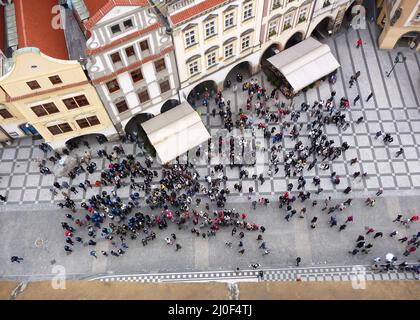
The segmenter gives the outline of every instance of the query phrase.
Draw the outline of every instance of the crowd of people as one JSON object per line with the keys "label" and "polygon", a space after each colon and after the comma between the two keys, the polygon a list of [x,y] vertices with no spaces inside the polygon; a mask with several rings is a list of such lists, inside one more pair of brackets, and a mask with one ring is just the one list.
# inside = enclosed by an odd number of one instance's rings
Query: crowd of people
{"label": "crowd of people", "polygon": [[[109,252],[101,251],[102,256],[122,256],[128,249],[127,239],[142,241],[143,247],[157,238],[158,229],[164,234],[169,223],[177,224],[179,230],[186,229],[203,238],[215,236],[221,228],[232,228],[232,236],[238,243],[238,254],[245,254],[243,239],[246,231],[259,231],[257,239],[263,256],[271,252],[262,236],[265,228],[252,222],[248,217],[247,213],[228,208],[228,198],[231,191],[226,185],[228,177],[223,174],[224,165],[220,163],[213,167],[210,174],[204,177],[204,183],[199,182],[200,174],[191,163],[181,164],[178,157],[175,163],[163,165],[160,176],[154,165],[154,159],[147,155],[140,159],[131,154],[126,154],[123,144],[113,146],[113,150],[99,149],[95,157],[107,159],[107,168],[101,172],[99,180],[79,182],[78,186],[56,181],[50,190],[56,196],[60,191],[64,199],[57,204],[65,210],[66,221],[61,224],[64,231],[64,249],[69,255],[77,243],[87,243],[91,248],[90,255],[97,258],[95,247],[98,239],[110,241],[112,248]],[[344,131],[349,127],[350,122],[347,116],[350,105],[347,97],[342,97],[337,101],[335,90],[326,100],[315,101],[311,104],[304,102],[298,108],[281,101],[278,90],[269,91],[254,78],[242,84],[242,89],[247,96],[246,102],[235,115],[230,104],[221,91],[214,94],[215,109],[210,106],[212,94],[208,89],[194,94],[192,104],[196,105],[200,102],[211,111],[213,117],[219,115],[223,127],[229,131],[249,129],[255,132],[261,130],[269,148],[263,148],[258,152],[266,152],[269,157],[268,171],[251,177],[263,184],[268,176],[278,175],[282,164],[285,178],[297,177],[298,185],[290,184],[278,197],[280,211],[284,212],[284,218],[287,222],[295,217],[304,218],[318,205],[318,200],[313,200],[308,207],[297,209],[297,199],[303,204],[315,194],[319,196],[323,191],[320,177],[316,176],[309,182],[304,176],[318,165],[320,170],[330,169],[332,161],[340,157],[351,147],[347,142],[337,145],[335,141],[329,138],[325,128],[330,125]],[[337,232],[343,232],[354,220],[354,216],[338,214],[351,205],[352,198],[334,204],[329,195],[320,211],[329,216],[328,226],[337,228]],[[86,150],[76,166],[68,175],[72,179],[85,172],[94,173],[97,167],[88,142],[82,142]],[[365,236],[359,236],[354,249],[348,252],[353,255],[370,253],[375,239],[383,236],[377,231],[370,240],[366,239],[373,232],[369,229]],[[45,143],[39,146],[47,155],[40,165],[41,174],[51,174],[48,164],[54,165],[62,157],[51,149]],[[227,157],[232,168],[235,163],[234,139],[220,136],[218,140],[219,154],[223,153],[223,144],[231,145]],[[418,234],[399,242],[409,244],[403,255],[407,256],[417,249],[420,242]],[[254,190],[251,186],[248,190],[248,198],[254,211],[258,204],[267,206],[270,201],[266,198],[255,199]],[[97,188],[97,192],[79,205],[72,198],[72,194]],[[233,187],[237,191],[242,192],[242,180],[250,178],[246,166],[239,164],[239,182]],[[182,248],[175,234],[164,239],[169,246],[175,244],[176,252]],[[119,189],[123,186],[130,186],[130,199],[124,200],[119,196]],[[373,207],[384,190],[379,188],[377,194],[366,199],[366,204]],[[200,146],[196,151],[196,156],[211,159],[210,149],[202,150]],[[335,171],[330,176],[332,184],[338,186],[343,182]],[[285,137],[295,142],[293,148],[289,150],[282,148]],[[139,144],[139,138],[137,134],[127,134],[126,140]],[[352,178],[367,179],[369,173],[356,171]],[[319,217],[313,215],[309,225],[312,230],[316,229]],[[80,144],[73,142],[64,153],[81,148]],[[317,186],[316,192],[305,191],[307,182]],[[305,112],[310,119],[305,125],[298,121]],[[390,134],[384,134],[384,143],[391,143],[393,139]],[[142,207],[142,199],[153,213],[147,214]],[[100,186],[111,186],[114,190],[99,192]],[[348,184],[342,191],[348,195],[353,189]],[[242,83],[242,75],[237,75],[237,83]],[[351,166],[359,160],[355,158],[350,161]],[[408,225],[419,220],[412,217]],[[233,248],[232,242],[227,242],[226,247]],[[359,75],[351,79],[350,86],[356,80]],[[378,138],[383,134],[379,131],[374,137]],[[402,155],[401,149],[396,156]],[[297,265],[302,262],[300,256]],[[0,200],[6,201],[2,195]]]}

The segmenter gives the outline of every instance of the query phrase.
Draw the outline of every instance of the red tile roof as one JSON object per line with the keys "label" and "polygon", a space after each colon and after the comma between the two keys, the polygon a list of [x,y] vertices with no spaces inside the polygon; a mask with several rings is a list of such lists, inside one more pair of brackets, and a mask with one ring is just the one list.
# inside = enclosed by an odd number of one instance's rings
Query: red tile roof
{"label": "red tile roof", "polygon": [[90,16],[91,17],[92,17],[103,7],[107,4],[109,0],[84,0],[84,2],[89,12]]}
{"label": "red tile roof", "polygon": [[118,45],[126,42],[137,37],[150,32],[160,27],[162,23],[158,22],[144,29],[139,30],[128,35],[111,42],[101,47],[100,47],[93,49],[87,49],[86,52],[87,55],[94,55],[100,52],[102,52],[114,47]]}
{"label": "red tile roof", "polygon": [[57,19],[53,19],[58,15],[57,11],[53,11],[53,7],[57,5],[57,0],[15,0],[14,2],[15,6],[18,37],[18,48],[31,47],[39,48],[41,52],[51,57],[59,59],[68,60],[69,58],[63,29],[59,28],[53,28],[53,23],[57,21]]}
{"label": "red tile roof", "polygon": [[192,18],[197,15],[215,7],[227,1],[225,0],[204,0],[204,1],[196,5],[182,11],[178,13],[176,13],[170,16],[170,19],[174,25],[176,25],[187,20]]}
{"label": "red tile roof", "polygon": [[85,0],[85,3],[90,13],[90,17],[84,24],[87,29],[90,29],[115,7],[118,6],[148,6],[149,4],[148,0]]}

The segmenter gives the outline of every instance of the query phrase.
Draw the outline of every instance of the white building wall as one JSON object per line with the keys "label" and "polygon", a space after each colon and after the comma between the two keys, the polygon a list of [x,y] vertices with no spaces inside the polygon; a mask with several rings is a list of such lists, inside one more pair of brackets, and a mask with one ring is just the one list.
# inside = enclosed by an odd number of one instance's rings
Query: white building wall
{"label": "white building wall", "polygon": [[[155,113],[155,109],[160,109],[168,99],[178,99],[177,90],[176,67],[172,65],[174,59],[170,59],[171,52],[165,55],[126,72],[119,74],[113,79],[117,79],[121,90],[113,94],[109,93],[106,82],[96,85],[97,89],[107,108],[114,123],[119,125],[119,130],[136,114],[146,112]],[[91,57],[91,62],[88,66],[91,78],[95,80],[116,73],[123,68],[145,59],[151,55],[159,54],[164,49],[172,46],[171,39],[165,32],[165,28],[161,27],[150,32],[103,51],[99,52]],[[88,48],[93,49],[104,46],[129,34],[146,28],[158,21],[156,17],[150,16],[144,9],[139,11],[139,6],[127,7],[120,6],[113,9],[92,29],[92,37],[87,41]],[[150,99],[148,103],[141,104],[135,91],[139,84],[133,83],[130,73],[140,67],[144,78],[142,86],[147,87]],[[155,70],[154,61],[163,58],[165,59],[166,70],[172,90],[162,95],[159,86],[159,76]],[[115,37],[110,34],[110,26],[130,18],[132,16],[135,27],[130,30]],[[120,114],[115,105],[114,100],[124,97],[129,110]],[[134,61],[127,58],[124,50],[133,45],[137,57]],[[109,56],[118,51],[122,61],[122,65],[116,67]],[[148,39],[149,54],[143,54],[140,49],[139,42]],[[141,25],[137,25],[140,20]]]}
{"label": "white building wall", "polygon": [[[258,67],[259,61],[251,58],[243,59],[243,55],[250,56],[255,52],[259,50],[259,32],[260,28],[259,21],[259,15],[261,15],[259,1],[252,1],[254,18],[242,22],[244,0],[236,0],[228,3],[221,7],[204,14],[175,27],[174,33],[175,45],[175,51],[177,55],[182,92],[189,91],[184,88],[190,88],[202,82],[209,80],[215,81],[219,84],[223,82],[225,77],[229,73],[224,69],[229,69],[244,61],[249,61],[255,71]],[[189,24],[195,24],[197,32],[198,45],[185,50],[185,42],[183,29]],[[216,24],[217,35],[211,40],[204,40],[206,18],[210,15],[217,15]],[[228,6],[237,6],[235,13],[235,18],[236,26],[231,29],[224,32],[224,12]],[[196,55],[200,55],[199,63],[200,75],[191,77],[189,71],[186,61]],[[236,39],[234,50],[234,58],[230,59],[224,60],[223,43],[232,37]],[[217,67],[207,68],[207,58],[205,52],[215,45],[219,46],[217,53]],[[250,43],[250,49],[241,54],[241,34],[249,29],[253,30]],[[182,7],[178,12],[185,10]]]}

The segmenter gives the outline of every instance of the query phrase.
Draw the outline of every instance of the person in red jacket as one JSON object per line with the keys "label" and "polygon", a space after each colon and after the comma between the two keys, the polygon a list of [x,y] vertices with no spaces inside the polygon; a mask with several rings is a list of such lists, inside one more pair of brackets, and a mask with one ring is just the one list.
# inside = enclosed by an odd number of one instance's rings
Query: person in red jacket
{"label": "person in red jacket", "polygon": [[358,47],[362,46],[363,42],[361,38],[360,37],[357,41],[357,42],[356,48],[360,48]]}

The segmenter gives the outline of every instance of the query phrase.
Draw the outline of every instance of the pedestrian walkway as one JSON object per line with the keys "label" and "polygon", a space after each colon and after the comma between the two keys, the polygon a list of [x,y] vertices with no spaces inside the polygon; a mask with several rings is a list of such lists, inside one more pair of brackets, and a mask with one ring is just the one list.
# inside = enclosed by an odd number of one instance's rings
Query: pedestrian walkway
{"label": "pedestrian walkway", "polygon": [[[419,110],[420,92],[416,86],[420,79],[420,62],[419,54],[408,49],[401,49],[407,58],[405,63],[397,66],[391,77],[387,78],[386,73],[390,69],[397,50],[386,51],[378,50],[376,45],[377,31],[375,25],[369,24],[366,30],[350,30],[335,37],[325,40],[340,63],[337,82],[333,85],[326,82],[298,96],[291,103],[299,110],[301,102],[308,101],[311,105],[314,101],[328,98],[332,90],[337,91],[336,98],[347,96],[351,102],[358,94],[361,98],[356,106],[351,106],[349,113],[351,124],[347,131],[340,130],[335,126],[327,126],[325,129],[329,139],[333,139],[338,146],[347,141],[351,148],[333,162],[329,170],[323,171],[316,166],[314,170],[304,173],[309,182],[316,175],[320,176],[323,199],[326,195],[343,196],[341,192],[347,185],[352,187],[352,198],[363,198],[382,187],[385,195],[420,195],[420,114]],[[0,189],[7,198],[7,205],[39,204],[53,203],[62,199],[62,195],[52,196],[50,189],[55,179],[52,175],[42,176],[34,160],[44,155],[37,146],[40,142],[29,138],[13,142],[11,146],[0,148]],[[284,169],[282,165],[277,175],[268,177],[268,161],[267,152],[257,152],[257,165],[249,168],[250,178],[243,181],[242,193],[236,192],[233,187],[239,180],[238,169],[225,166],[224,173],[229,179],[225,184],[231,191],[228,202],[243,202],[250,186],[255,190],[254,196],[277,200],[279,192],[284,192],[288,183],[297,184],[297,178],[284,178]],[[76,186],[85,180],[96,181],[108,162],[104,159],[97,158],[95,150],[100,147],[91,142],[93,160],[98,166],[93,174],[83,173],[73,180],[59,178],[58,182],[67,181]],[[221,121],[220,116],[212,117],[211,111],[214,106],[214,99],[210,99],[210,108],[199,108],[202,119],[212,135],[220,131]],[[238,91],[228,90],[223,91],[225,99],[232,101],[232,112],[236,112],[241,108],[245,108],[247,95],[238,84]],[[210,173],[212,167],[203,159],[194,165],[201,176],[199,181],[204,183],[204,176]],[[390,133],[396,140],[389,146],[385,146],[381,139],[375,139],[374,134],[379,131]],[[84,192],[80,190],[72,199],[83,200],[99,192],[95,188]],[[140,152],[139,147],[131,144],[123,144],[126,154],[136,154]],[[262,142],[261,147],[271,148],[271,141],[264,140],[262,130],[257,130],[257,140]],[[266,85],[268,93],[273,89],[262,72],[253,77]],[[361,71],[361,76],[351,89],[347,84],[350,76]],[[291,149],[295,142],[286,136],[282,142],[283,151]],[[334,170],[342,181],[338,186],[331,183],[329,176]],[[250,177],[255,173],[263,173],[266,181],[263,185]],[[118,190],[121,199],[127,199],[131,191],[128,186]],[[369,174],[366,179],[353,179],[352,174],[357,171]],[[306,125],[309,119],[307,112],[303,112],[297,123]],[[354,44],[360,36],[366,44],[357,50]],[[303,190],[316,191],[316,186],[308,183]],[[396,158],[395,154],[401,146],[404,150],[404,155]],[[115,143],[108,143],[101,146],[109,151]],[[152,168],[160,174],[161,166],[155,163]],[[356,120],[363,115],[364,123],[356,124]],[[359,158],[356,164],[350,165],[351,158]],[[374,97],[366,103],[366,98],[372,92]],[[81,146],[78,151],[80,157],[84,150]],[[213,164],[221,160],[213,159]],[[106,187],[99,190],[110,190]]]}
{"label": "pedestrian walkway", "polygon": [[376,273],[371,270],[370,266],[329,266],[327,267],[293,268],[271,269],[260,269],[264,272],[263,279],[259,278],[259,270],[242,270],[238,272],[232,271],[196,272],[174,273],[141,274],[137,275],[118,275],[95,277],[88,281],[116,282],[207,282],[211,281],[228,282],[270,281],[341,281],[364,280],[370,281],[377,280],[413,280],[417,277],[411,272],[404,272],[390,271],[386,273]]}

